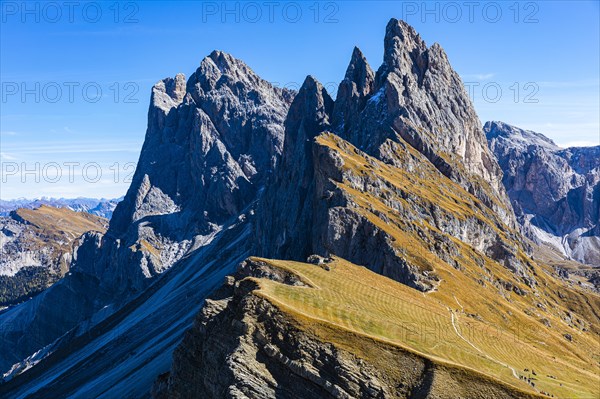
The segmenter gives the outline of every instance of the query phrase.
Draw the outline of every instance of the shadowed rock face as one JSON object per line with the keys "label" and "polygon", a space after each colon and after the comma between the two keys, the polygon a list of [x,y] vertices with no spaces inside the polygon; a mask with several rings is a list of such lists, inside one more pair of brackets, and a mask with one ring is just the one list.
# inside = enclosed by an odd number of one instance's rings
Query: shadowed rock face
{"label": "shadowed rock face", "polygon": [[374,81],[375,75],[361,51],[355,46],[352,55],[351,60],[346,72],[344,80],[340,83],[333,113],[333,129],[337,132],[348,134],[353,127],[360,121],[360,113],[364,108],[369,97],[373,94],[374,88]]}
{"label": "shadowed rock face", "polygon": [[312,238],[324,224],[322,219],[318,220],[320,212],[315,209],[319,205],[316,196],[315,171],[315,160],[313,156],[313,146],[315,137],[330,127],[330,116],[333,106],[333,101],[321,84],[309,75],[294,99],[285,123],[285,142],[281,165],[269,183],[259,206],[259,219],[257,224],[258,252],[265,254],[278,254],[289,259],[304,259],[314,251]]}
{"label": "shadowed rock face", "polygon": [[[128,257],[121,264],[134,264],[125,268],[122,280],[130,279],[134,290],[142,290],[148,279],[161,273],[179,259],[197,242],[218,230],[219,226],[236,216],[253,201],[281,154],[283,143],[283,122],[294,93],[274,87],[259,77],[244,63],[223,52],[215,51],[203,60],[199,67],[186,83],[183,75],[159,82],[153,89],[146,138],[132,184],[121,206],[117,208],[107,237],[118,237],[120,250],[115,250],[119,257]],[[121,287],[121,292],[131,287]]]}
{"label": "shadowed rock face", "polygon": [[552,244],[572,259],[600,267],[600,147],[576,147],[563,149],[557,146],[553,141],[538,133],[521,129],[501,122],[487,122],[484,127],[490,148],[496,156],[504,172],[503,182],[526,234],[535,240]]}
{"label": "shadowed rock face", "polygon": [[183,74],[161,81],[153,88],[146,137],[132,184],[123,202],[116,210],[100,254],[93,255],[100,258],[109,252],[113,254],[106,264],[119,264],[116,277],[104,275],[101,280],[116,291],[143,290],[149,280],[168,268],[204,237],[217,231],[221,225],[237,215],[254,200],[266,177],[275,166],[281,154],[283,142],[283,124],[293,93],[274,87],[260,78],[245,64],[228,54],[216,51],[203,60],[199,67],[186,83]]}
{"label": "shadowed rock face", "polygon": [[146,289],[155,278],[168,269],[190,251],[207,244],[223,225],[235,218],[254,201],[258,192],[277,163],[282,151],[284,132],[283,124],[294,93],[276,88],[258,76],[244,63],[225,53],[215,51],[205,58],[187,82],[182,74],[158,82],[152,89],[146,136],[136,171],[127,194],[114,213],[106,235],[90,234],[84,237],[71,269],[71,274],[38,298],[0,315],[3,327],[0,331],[0,370],[6,371],[11,365],[53,341],[106,306],[113,311]]}

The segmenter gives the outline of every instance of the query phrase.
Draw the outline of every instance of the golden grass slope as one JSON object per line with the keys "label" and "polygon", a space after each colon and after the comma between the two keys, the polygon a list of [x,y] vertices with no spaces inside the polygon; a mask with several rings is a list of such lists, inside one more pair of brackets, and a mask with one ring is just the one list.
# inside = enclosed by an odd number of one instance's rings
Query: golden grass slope
{"label": "golden grass slope", "polygon": [[[344,180],[334,183],[350,197],[353,210],[393,238],[393,245],[410,263],[437,277],[440,282],[435,290],[425,294],[336,258],[330,272],[314,266],[290,262],[274,262],[277,267],[287,268],[311,282],[312,288],[291,287],[264,280],[259,294],[303,320],[317,321],[412,350],[437,361],[473,370],[525,391],[540,395],[544,393],[560,398],[600,398],[600,296],[580,287],[571,286],[557,276],[553,267],[528,255],[521,235],[506,225],[474,196],[443,175],[417,151],[401,140],[387,148],[403,167],[396,167],[368,156],[334,134],[326,133],[316,137],[316,143],[335,151],[341,157]],[[512,265],[498,263],[464,241],[464,237],[456,237],[437,227],[454,219],[473,222],[477,229],[492,231],[508,246],[514,249],[514,259],[537,283],[531,284],[510,269]],[[452,266],[440,257],[441,250],[433,249],[441,237],[453,244]],[[385,183],[375,188],[361,182],[377,181]],[[439,219],[435,222],[432,213]]]}
{"label": "golden grass slope", "polygon": [[[66,208],[57,208],[44,205],[35,209],[28,209],[22,208],[15,211],[16,217],[30,226],[31,232],[28,236],[27,242],[23,242],[24,250],[34,251],[46,247],[52,248],[58,256],[65,252],[71,252],[73,241],[77,239],[87,232],[92,231],[104,233],[108,226],[108,220],[104,218],[84,212],[76,212]],[[65,273],[68,265],[64,264],[65,260],[61,258],[61,274]]]}
{"label": "golden grass slope", "polygon": [[[298,262],[255,259],[299,276],[308,286],[292,286],[265,279],[257,279],[260,289],[253,293],[266,299],[325,341],[330,342],[363,357],[368,357],[368,351],[363,351],[360,339],[350,342],[348,332],[385,345],[396,346],[425,357],[442,366],[462,368],[469,373],[480,373],[491,379],[513,387],[516,392],[542,396],[546,393],[558,398],[597,398],[600,393],[600,370],[594,341],[598,335],[590,332],[582,333],[571,344],[554,331],[537,326],[533,329],[512,329],[488,316],[494,311],[512,311],[513,323],[533,323],[514,306],[500,306],[485,312],[486,304],[490,299],[485,297],[485,292],[472,291],[468,285],[456,290],[456,295],[436,293],[425,294],[337,257],[326,268]],[[365,360],[389,367],[389,373],[396,373],[393,363],[366,358]],[[477,312],[484,315],[482,319],[469,317],[470,312]],[[530,377],[535,386],[522,379]]]}
{"label": "golden grass slope", "polygon": [[21,208],[16,210],[16,214],[22,219],[33,226],[49,233],[63,234],[67,236],[78,237],[88,231],[95,231],[102,232],[106,230],[108,223],[107,219],[84,212],[76,212],[67,208],[57,208],[43,205],[35,209],[29,209]]}

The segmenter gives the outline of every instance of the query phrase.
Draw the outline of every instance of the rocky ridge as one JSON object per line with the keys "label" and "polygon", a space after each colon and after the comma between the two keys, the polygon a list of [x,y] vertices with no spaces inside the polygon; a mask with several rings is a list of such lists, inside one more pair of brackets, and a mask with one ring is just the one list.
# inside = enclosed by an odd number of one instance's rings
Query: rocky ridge
{"label": "rocky ridge", "polygon": [[[518,246],[508,243],[517,233],[511,229],[517,225],[501,182],[501,171],[486,144],[481,126],[457,74],[452,70],[442,49],[437,45],[428,48],[411,26],[394,19],[388,24],[384,46],[384,62],[375,76],[359,49],[355,48],[334,103],[318,81],[308,76],[292,104],[285,123],[285,139],[281,165],[268,183],[259,208],[260,217],[257,229],[258,242],[257,254],[267,258],[304,260],[311,254],[326,256],[334,254],[425,291],[433,289],[438,282],[432,269],[419,260],[420,255],[399,256],[397,243],[390,233],[356,209],[357,198],[338,186],[342,182],[359,191],[366,191],[375,198],[384,198],[385,205],[404,220],[428,219],[438,232],[407,226],[422,241],[431,245],[426,249],[453,263],[457,262],[444,249],[432,247],[441,241],[437,234],[454,236],[505,264],[532,284],[533,280],[518,257]],[[352,173],[336,149],[320,143],[317,137],[331,132],[342,140],[342,151],[356,152],[374,172],[384,166],[406,171],[424,180],[437,181],[444,180],[457,184],[477,199],[476,208],[494,222],[482,222],[477,214],[459,219],[449,210],[421,194],[399,190],[397,182],[387,181],[376,173]],[[490,226],[503,226],[505,237]],[[445,246],[454,246],[447,237]],[[380,222],[390,224],[384,216]],[[289,215],[281,221],[280,214]]]}
{"label": "rocky ridge", "polygon": [[[514,226],[514,221],[509,202],[501,182],[501,170],[485,143],[485,137],[477,115],[459,76],[451,67],[447,56],[441,46],[436,43],[429,48],[412,26],[393,18],[387,25],[384,42],[384,60],[374,78],[364,58],[358,55],[353,56],[345,78],[338,91],[334,125],[343,127],[337,132],[340,136],[368,154],[393,164],[395,159],[385,159],[385,154],[379,149],[388,140],[396,141],[401,138],[426,157],[440,172],[458,183],[496,212],[507,225]],[[344,121],[339,115],[351,115],[359,112],[361,116],[353,120]],[[357,95],[344,88],[349,85],[356,86]]]}
{"label": "rocky ridge", "polygon": [[[180,398],[235,398],[239,399],[296,398],[316,399],[325,398],[392,398],[419,397],[460,398],[468,397],[527,398],[534,396],[476,375],[469,375],[463,370],[446,367],[407,351],[370,340],[363,341],[360,356],[347,349],[331,343],[324,343],[320,337],[308,330],[268,300],[255,293],[261,288],[259,278],[297,287],[310,287],[299,276],[272,266],[258,258],[250,258],[241,265],[235,276],[228,276],[223,286],[212,294],[174,354],[173,367],[170,373],[159,377],[153,387],[152,396],[157,399]],[[382,367],[385,362],[396,364],[403,371],[399,373],[384,372],[390,365]],[[378,357],[381,361],[365,360],[367,354]],[[447,390],[448,385],[453,386],[453,390]]]}
{"label": "rocky ridge", "polygon": [[[125,197],[115,210],[106,234],[89,233],[85,236],[74,258],[70,275],[42,296],[0,315],[0,321],[4,320],[4,327],[0,332],[0,369],[4,370],[75,328],[80,335],[142,293],[163,273],[188,254],[209,244],[225,225],[230,225],[250,207],[270,171],[276,164],[283,142],[283,122],[294,92],[277,88],[259,77],[242,62],[225,53],[215,51],[203,60],[195,73],[186,81],[182,74],[160,81],[153,87],[148,115],[146,138],[132,183]],[[73,304],[68,310],[61,308],[60,303]]]}

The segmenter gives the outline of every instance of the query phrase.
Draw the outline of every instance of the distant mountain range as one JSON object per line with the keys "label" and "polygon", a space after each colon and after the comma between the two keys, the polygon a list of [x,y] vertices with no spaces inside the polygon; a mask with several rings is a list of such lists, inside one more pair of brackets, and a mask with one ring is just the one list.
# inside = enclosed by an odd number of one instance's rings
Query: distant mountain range
{"label": "distant mountain range", "polygon": [[49,198],[43,197],[38,199],[28,199],[0,200],[0,216],[8,216],[10,212],[20,208],[35,209],[43,205],[59,208],[67,208],[77,212],[87,212],[110,220],[113,212],[117,205],[123,198],[112,199],[76,198],[72,199],[62,198]]}
{"label": "distant mountain range", "polygon": [[56,208],[44,205],[34,209],[20,208],[10,212],[9,216],[0,216],[0,299],[0,306],[13,305],[23,301],[47,288],[64,276],[68,271],[82,235],[90,231],[104,232],[108,226],[108,220],[85,212],[76,212],[66,207]]}
{"label": "distant mountain range", "polygon": [[526,130],[500,122],[487,122],[484,127],[490,148],[494,153],[503,171],[503,183],[514,207],[515,212],[527,235],[535,241],[549,244],[556,248],[568,258],[600,268],[600,146],[561,148],[542,134]]}

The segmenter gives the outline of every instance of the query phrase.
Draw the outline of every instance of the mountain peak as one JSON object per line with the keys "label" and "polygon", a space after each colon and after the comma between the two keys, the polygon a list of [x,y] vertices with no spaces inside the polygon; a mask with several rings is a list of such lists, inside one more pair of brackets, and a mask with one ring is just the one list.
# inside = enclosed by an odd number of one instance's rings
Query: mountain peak
{"label": "mountain peak", "polygon": [[[333,107],[333,101],[325,89],[319,81],[309,74],[305,79],[298,93],[291,104],[286,123],[286,131],[297,131],[301,124],[305,125],[303,131],[309,133],[320,133],[325,127],[329,125],[329,120]],[[288,138],[286,135],[286,143]]]}
{"label": "mountain peak", "polygon": [[552,149],[559,149],[555,142],[542,134],[529,130],[525,130],[501,121],[487,121],[484,126],[484,131],[488,140],[489,141],[500,138],[511,141],[513,146],[526,145],[534,145],[551,148]]}
{"label": "mountain peak", "polygon": [[[274,177],[267,186],[258,212],[265,216],[257,225],[257,235],[259,239],[259,252],[266,254],[276,254],[294,259],[302,259],[309,255],[311,242],[304,236],[311,228],[313,207],[311,202],[314,197],[315,185],[313,146],[315,137],[330,127],[329,121],[333,106],[333,101],[319,81],[309,74],[291,104],[285,124],[285,138],[280,166],[276,169]],[[284,219],[278,216],[285,215]]]}
{"label": "mountain peak", "polygon": [[212,60],[222,73],[223,72],[241,66],[241,65],[246,66],[244,62],[236,58],[230,54],[226,52],[218,50],[214,50],[205,58]]}
{"label": "mountain peak", "polygon": [[[361,113],[358,122],[349,127],[346,119],[335,114],[333,125],[336,131],[355,146],[371,155],[380,156],[380,147],[389,139],[393,141],[403,140],[423,154],[444,174],[460,184],[504,217],[503,221],[512,226],[516,223],[511,216],[510,205],[502,186],[500,169],[488,148],[479,118],[459,76],[452,68],[445,52],[438,43],[429,48],[414,28],[402,20],[391,19],[386,28],[384,43],[384,60],[377,72],[373,90],[362,108],[354,109],[350,113]],[[336,102],[336,109],[342,108],[343,95]],[[398,162],[393,157],[385,161],[392,163]],[[346,95],[342,86],[340,93]]]}
{"label": "mountain peak", "polygon": [[314,77],[311,75],[307,75],[299,91],[299,92],[305,90],[312,91],[316,89],[322,88],[322,86],[318,80]]}
{"label": "mountain peak", "polygon": [[[502,173],[486,142],[481,123],[457,73],[452,69],[440,45],[427,46],[406,22],[392,19],[386,30],[384,63],[376,80],[361,51],[355,47],[335,104],[317,78],[308,75],[297,94],[276,88],[230,54],[213,50],[186,83],[182,74],[162,81],[153,87],[147,134],[128,193],[118,207],[106,234],[86,234],[81,240],[68,275],[40,295],[20,305],[0,311],[0,347],[0,397],[74,397],[149,397],[150,381],[160,374],[160,384],[170,390],[180,380],[181,391],[152,390],[153,397],[381,397],[432,396],[450,386],[462,397],[533,397],[548,389],[563,398],[575,393],[597,397],[597,360],[593,356],[598,334],[597,297],[584,297],[584,285],[563,281],[563,273],[528,256],[529,244],[513,227],[514,214],[501,182]],[[573,189],[545,208],[562,223],[574,220],[580,209],[590,209],[582,221],[598,222],[598,205],[582,199],[597,198],[598,178],[568,174]],[[549,170],[544,153],[529,176],[515,178],[544,198],[556,199],[555,190],[540,191]],[[406,322],[423,329],[439,328],[453,335],[406,340]],[[600,157],[566,152],[576,172]],[[523,367],[537,370],[536,388],[524,381]],[[479,356],[474,356],[473,344],[458,332],[472,326]],[[250,258],[232,278],[235,267],[253,254],[282,260]],[[513,327],[524,326],[524,339],[514,340]],[[206,301],[207,294],[225,279],[226,285]],[[436,342],[453,338],[452,351]],[[522,197],[538,199],[518,187]],[[581,246],[591,253],[597,246]],[[499,328],[491,338],[489,327]]]}
{"label": "mountain peak", "polygon": [[373,90],[374,73],[360,49],[358,47],[354,47],[350,62],[347,68],[345,76],[345,80],[347,80],[354,83],[359,92],[363,95],[369,94]]}
{"label": "mountain peak", "polygon": [[[391,19],[386,28],[386,32],[384,42],[384,62],[385,70],[381,72],[389,72],[395,69],[399,70],[406,74],[411,71],[416,72],[422,75],[427,64],[426,59],[427,46],[413,27],[402,20]],[[415,66],[419,67],[415,70]]]}
{"label": "mountain peak", "polygon": [[550,139],[539,133],[519,128],[503,122],[492,121],[485,123],[484,128],[490,148],[496,156],[503,171],[503,181],[516,213],[523,227],[523,232],[536,243],[545,243],[555,248],[568,258],[595,266],[600,265],[600,224],[600,208],[598,204],[600,189],[600,147],[569,148],[563,149],[559,147]]}
{"label": "mountain peak", "polygon": [[422,42],[420,36],[413,27],[403,20],[395,18],[391,18],[386,27],[386,33],[385,38],[386,40],[390,39],[394,37],[399,37],[403,41],[409,40]]}
{"label": "mountain peak", "polygon": [[340,84],[338,88],[336,101],[333,113],[333,123],[334,129],[344,135],[356,125],[357,119],[374,89],[374,73],[363,54],[358,47],[354,47],[350,62],[347,68],[344,80]]}
{"label": "mountain peak", "polygon": [[222,85],[234,86],[237,83],[242,83],[247,86],[271,86],[270,84],[259,77],[247,64],[228,53],[218,50],[214,50],[201,61],[200,65],[188,81],[188,91],[192,93],[195,100],[202,95],[198,90],[199,88],[203,92],[207,92],[216,89]]}

